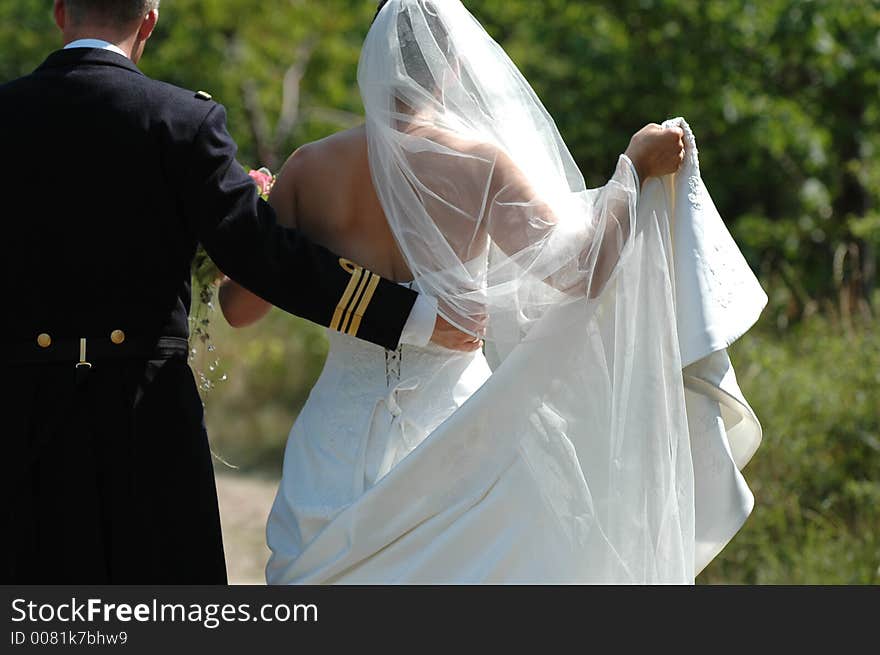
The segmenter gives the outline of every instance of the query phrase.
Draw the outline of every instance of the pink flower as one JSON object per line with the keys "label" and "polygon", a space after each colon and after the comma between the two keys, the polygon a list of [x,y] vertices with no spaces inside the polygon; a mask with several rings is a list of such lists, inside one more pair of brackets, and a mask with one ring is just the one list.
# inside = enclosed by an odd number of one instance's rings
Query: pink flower
{"label": "pink flower", "polygon": [[270,171],[264,167],[258,170],[250,170],[249,175],[257,186],[260,192],[260,194],[264,196],[269,194],[274,183],[274,178]]}

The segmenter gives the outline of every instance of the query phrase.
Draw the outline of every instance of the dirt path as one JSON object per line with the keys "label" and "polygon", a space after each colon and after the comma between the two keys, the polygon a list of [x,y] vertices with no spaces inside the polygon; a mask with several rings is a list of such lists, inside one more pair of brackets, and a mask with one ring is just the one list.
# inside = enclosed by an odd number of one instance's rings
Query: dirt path
{"label": "dirt path", "polygon": [[230,584],[265,584],[264,569],[269,553],[265,543],[265,524],[277,487],[277,481],[262,478],[226,473],[217,473],[217,483],[229,580]]}

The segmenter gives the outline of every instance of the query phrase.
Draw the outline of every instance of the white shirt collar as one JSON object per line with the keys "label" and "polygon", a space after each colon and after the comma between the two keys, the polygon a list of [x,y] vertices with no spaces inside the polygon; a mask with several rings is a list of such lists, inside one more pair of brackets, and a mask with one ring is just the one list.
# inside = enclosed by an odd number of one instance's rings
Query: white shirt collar
{"label": "white shirt collar", "polygon": [[110,50],[128,58],[128,55],[121,49],[117,46],[104,40],[96,39],[80,39],[67,44],[63,49],[80,48],[92,48]]}

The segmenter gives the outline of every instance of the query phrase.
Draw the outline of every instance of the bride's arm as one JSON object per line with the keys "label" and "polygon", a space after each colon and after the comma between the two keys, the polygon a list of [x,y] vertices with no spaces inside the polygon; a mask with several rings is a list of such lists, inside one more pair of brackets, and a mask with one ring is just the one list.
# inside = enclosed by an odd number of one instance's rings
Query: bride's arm
{"label": "bride's arm", "polygon": [[487,221],[492,241],[513,260],[550,286],[570,295],[597,297],[610,277],[631,231],[635,202],[639,189],[638,177],[622,157],[618,162],[614,175],[603,188],[590,194],[572,194],[573,205],[569,208],[553,207],[544,200],[527,177],[508,156],[502,153],[497,157],[495,174],[487,206]]}
{"label": "bride's arm", "polygon": [[[533,260],[525,257],[530,269],[549,285],[572,295],[588,294],[592,299],[598,296],[611,276],[632,230],[637,197],[641,186],[649,177],[665,175],[676,171],[684,155],[681,129],[665,129],[652,123],[634,135],[624,156],[620,157],[614,175],[604,187],[591,195],[589,205],[575,206],[570,215],[558,216],[556,211],[543,201],[526,176],[509,157],[501,152],[497,157],[488,207],[489,217],[488,224],[493,242],[508,255],[515,257],[532,244],[555,242],[553,248],[540,248],[540,255]],[[593,219],[586,223],[585,216]]]}
{"label": "bride's arm", "polygon": [[[227,277],[221,284],[218,295],[222,313],[227,322],[234,328],[242,328],[255,324],[268,314],[273,305]],[[281,226],[297,228],[296,219],[295,175],[294,170],[296,151],[282,168],[269,197],[269,203],[275,211]]]}
{"label": "bride's arm", "polygon": [[249,326],[259,321],[269,312],[271,305],[261,298],[230,279],[225,278],[220,287],[218,295],[222,312],[229,325],[235,328],[241,328]]}

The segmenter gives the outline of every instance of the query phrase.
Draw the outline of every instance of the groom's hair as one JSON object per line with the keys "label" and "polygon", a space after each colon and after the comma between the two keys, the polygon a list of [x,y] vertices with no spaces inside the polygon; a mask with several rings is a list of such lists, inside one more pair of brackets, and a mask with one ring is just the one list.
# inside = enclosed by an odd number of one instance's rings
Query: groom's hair
{"label": "groom's hair", "polygon": [[159,8],[160,0],[67,0],[66,4],[70,19],[74,22],[81,22],[85,20],[96,20],[106,24],[121,25],[131,23],[140,17],[145,16],[148,12]]}

